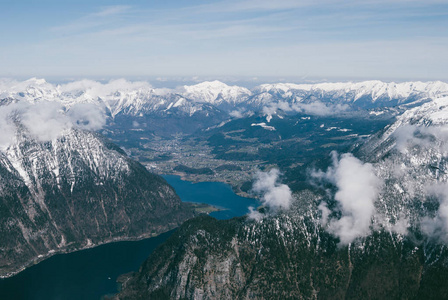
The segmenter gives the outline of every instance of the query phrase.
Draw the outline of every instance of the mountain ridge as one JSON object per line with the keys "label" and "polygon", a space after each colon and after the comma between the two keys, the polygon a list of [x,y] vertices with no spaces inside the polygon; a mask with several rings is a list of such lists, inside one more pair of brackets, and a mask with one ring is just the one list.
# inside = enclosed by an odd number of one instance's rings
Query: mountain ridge
{"label": "mountain ridge", "polygon": [[23,82],[4,79],[0,81],[0,99],[11,99],[33,102],[45,100],[59,102],[68,108],[78,103],[93,103],[108,111],[112,117],[119,114],[138,115],[142,113],[168,111],[174,108],[189,107],[188,113],[192,114],[201,109],[201,104],[210,104],[229,112],[235,109],[261,109],[266,106],[271,106],[285,101],[290,104],[299,103],[309,103],[318,100],[325,103],[329,102],[349,105],[366,109],[378,107],[388,107],[448,95],[448,84],[440,81],[426,82],[418,82],[388,83],[377,81],[301,84],[282,83],[274,84],[262,84],[250,90],[236,85],[230,86],[219,81],[207,81],[194,85],[180,87],[176,89],[153,88],[148,82],[130,82],[123,79],[113,80],[107,83],[102,83],[90,80],[84,80],[55,85],[47,82],[43,79],[34,78]]}

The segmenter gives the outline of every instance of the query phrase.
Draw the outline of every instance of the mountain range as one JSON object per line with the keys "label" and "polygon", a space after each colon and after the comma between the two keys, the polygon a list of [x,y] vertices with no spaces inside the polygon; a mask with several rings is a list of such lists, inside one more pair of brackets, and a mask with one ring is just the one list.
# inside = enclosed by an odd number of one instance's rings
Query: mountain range
{"label": "mountain range", "polygon": [[[153,235],[173,228],[195,214],[182,204],[171,188],[160,178],[147,172],[142,166],[126,157],[122,150],[90,130],[119,131],[129,139],[129,129],[170,137],[176,133],[210,132],[207,142],[222,159],[248,154],[236,151],[243,144],[256,151],[249,157],[259,157],[258,143],[263,142],[263,160],[277,166],[293,151],[315,158],[322,153],[341,143],[352,143],[351,153],[332,153],[330,164],[296,164],[308,177],[305,187],[302,178],[293,189],[291,204],[275,209],[266,205],[244,217],[221,222],[205,215],[187,221],[160,247],[154,252],[136,273],[122,276],[123,290],[114,298],[123,299],[357,299],[361,298],[384,299],[447,299],[448,253],[445,246],[448,239],[447,162],[448,84],[441,82],[384,83],[379,81],[352,83],[294,84],[266,84],[250,89],[214,81],[171,89],[155,89],[145,82],[112,81],[105,84],[86,80],[56,86],[38,78],[22,82],[4,80],[0,82],[0,107],[22,107],[23,103],[36,107],[50,103],[66,115],[73,126],[65,126],[67,120],[49,115],[62,132],[56,137],[39,138],[39,126],[25,128],[29,121],[49,116],[38,109],[26,110],[23,118],[12,118],[17,129],[11,141],[0,139],[1,200],[1,237],[6,241],[1,249],[3,272],[13,272],[22,266],[54,253],[83,248],[113,240]],[[392,115],[380,132],[369,135],[368,116]],[[291,168],[285,174],[285,182],[297,181]],[[360,127],[365,138],[361,140],[348,126]],[[278,190],[267,189],[265,196],[274,201]],[[327,138],[312,148],[312,141]],[[273,160],[272,150],[282,154]],[[296,135],[307,127],[306,136]],[[285,168],[295,164],[288,160]],[[276,182],[274,188],[285,188]]]}
{"label": "mountain range", "polygon": [[271,108],[283,110],[306,110],[311,108],[294,104],[309,104],[318,101],[324,101],[326,106],[332,104],[347,105],[346,109],[367,109],[413,103],[448,95],[448,84],[440,81],[430,82],[420,82],[386,83],[379,81],[307,84],[290,84],[286,83],[270,84],[263,84],[250,90],[239,86],[230,86],[219,81],[203,82],[195,85],[179,87],[175,89],[153,88],[148,82],[130,82],[122,79],[103,83],[89,80],[85,80],[56,85],[49,83],[42,79],[33,78],[22,82],[4,79],[0,81],[0,98],[2,102],[16,100],[25,100],[30,102],[47,101],[58,101],[68,108],[77,103],[93,103],[101,107],[112,117],[122,114],[138,116],[142,114],[153,113],[167,114],[177,110],[190,116],[202,110],[207,111],[210,105],[226,112],[250,110],[263,110],[263,108]]}

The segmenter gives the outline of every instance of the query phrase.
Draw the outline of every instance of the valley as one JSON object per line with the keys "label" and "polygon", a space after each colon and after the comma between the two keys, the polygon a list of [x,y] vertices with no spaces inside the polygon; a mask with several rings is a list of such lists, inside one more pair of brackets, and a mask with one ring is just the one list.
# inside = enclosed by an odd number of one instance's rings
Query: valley
{"label": "valley", "polygon": [[[441,280],[432,280],[446,273],[444,194],[446,160],[444,135],[447,85],[440,82],[389,83],[371,82],[306,85],[281,84],[257,86],[251,90],[214,81],[161,92],[144,83],[120,82],[120,89],[115,89],[115,83],[83,82],[81,91],[74,85],[53,85],[45,81],[31,80],[10,87],[0,93],[4,98],[0,107],[7,139],[1,141],[6,187],[20,186],[25,196],[3,189],[5,228],[17,224],[18,239],[5,233],[5,238],[11,238],[6,262],[8,270],[15,270],[25,261],[37,262],[53,254],[69,252],[109,242],[154,236],[178,227],[149,257],[140,268],[120,277],[123,289],[111,298],[128,299],[147,297],[161,299],[280,298],[341,297],[351,299],[395,293],[396,297],[410,298],[433,291],[434,298],[446,296]],[[42,119],[51,121],[55,130],[41,130],[39,123]],[[402,267],[410,271],[397,282],[392,279]],[[371,276],[386,268],[390,277],[380,276],[376,282]],[[188,194],[189,189],[198,189],[199,194]],[[43,221],[36,224],[36,211]],[[29,254],[17,258],[26,248]],[[18,216],[14,203],[21,205]]]}
{"label": "valley", "polygon": [[302,114],[272,118],[269,123],[276,131],[270,131],[258,126],[251,126],[266,119],[263,115],[253,116],[245,119],[229,120],[224,124],[188,135],[179,133],[171,136],[156,136],[152,131],[141,128],[132,134],[132,140],[126,135],[119,134],[121,131],[113,126],[107,126],[103,133],[123,148],[130,156],[146,166],[149,171],[158,174],[176,174],[189,181],[197,182],[208,181],[218,181],[230,184],[236,193],[243,196],[250,197],[251,182],[255,173],[260,170],[267,170],[278,167],[289,177],[288,184],[295,184],[299,189],[298,172],[303,175],[311,165],[328,158],[331,151],[346,152],[364,141],[371,135],[393,121],[393,116],[389,115],[378,116],[358,113],[353,115],[347,114],[337,118]]}

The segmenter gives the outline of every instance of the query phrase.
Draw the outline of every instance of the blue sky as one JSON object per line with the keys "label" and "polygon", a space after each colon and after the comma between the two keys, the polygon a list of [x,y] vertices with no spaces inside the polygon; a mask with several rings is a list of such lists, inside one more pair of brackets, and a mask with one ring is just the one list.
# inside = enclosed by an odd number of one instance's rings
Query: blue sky
{"label": "blue sky", "polygon": [[293,1],[289,0],[193,1],[178,0],[174,1],[90,1],[48,0],[40,1],[0,0],[0,77],[40,77],[55,79],[85,78],[102,79],[124,77],[129,79],[164,78],[192,79],[232,78],[250,80],[287,80],[302,81],[382,79],[387,81],[420,80],[448,80],[448,1],[434,0],[368,0],[364,1],[312,0]]}

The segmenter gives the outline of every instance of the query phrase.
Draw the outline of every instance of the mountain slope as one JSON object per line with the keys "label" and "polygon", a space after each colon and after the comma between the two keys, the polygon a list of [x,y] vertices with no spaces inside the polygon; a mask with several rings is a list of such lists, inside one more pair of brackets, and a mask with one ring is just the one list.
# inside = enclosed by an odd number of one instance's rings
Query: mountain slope
{"label": "mountain slope", "polygon": [[[448,297],[448,291],[444,278],[448,273],[447,263],[448,253],[442,246],[415,245],[413,241],[384,231],[377,232],[363,240],[358,240],[348,246],[338,247],[338,241],[315,223],[311,214],[299,209],[294,212],[268,218],[255,222],[243,218],[226,221],[218,221],[208,217],[199,217],[186,222],[166,243],[156,250],[135,274],[122,280],[124,287],[114,299],[387,299],[441,299]],[[429,261],[427,252],[438,253],[438,261]],[[304,201],[308,195],[300,195]],[[308,208],[307,203],[299,203]]]}
{"label": "mountain slope", "polygon": [[[397,121],[372,137],[358,151],[358,155],[375,164],[377,172],[385,181],[386,185],[380,199],[383,204],[380,209],[384,215],[390,218],[407,220],[413,227],[418,227],[421,223],[437,217],[445,202],[443,189],[448,183],[448,156],[447,137],[446,133],[448,128],[448,97],[436,99],[407,111],[397,118]],[[443,233],[448,229],[441,229]]]}
{"label": "mountain slope", "polygon": [[174,191],[163,178],[149,173],[143,166],[127,157],[123,151],[97,134],[72,128],[64,131],[60,137],[44,142],[34,139],[25,128],[19,126],[14,142],[0,153],[0,239],[0,275],[6,275],[15,272],[21,268],[56,252],[72,251],[116,240],[131,239],[153,236],[174,228],[193,215],[192,210],[182,203]]}
{"label": "mountain slope", "polygon": [[[448,149],[447,145],[448,101],[447,97],[435,99],[407,111],[393,124],[388,126],[370,139],[357,151],[357,155],[370,163],[364,163],[350,154],[334,157],[333,165],[325,172],[318,171],[310,172],[316,178],[328,180],[311,192],[306,191],[296,194],[292,209],[268,216],[258,221],[242,218],[224,222],[202,217],[186,222],[166,244],[151,255],[138,272],[123,280],[124,288],[116,299],[229,299],[444,299],[448,297],[446,281],[448,274],[448,196]],[[368,178],[363,183],[360,178]]]}

